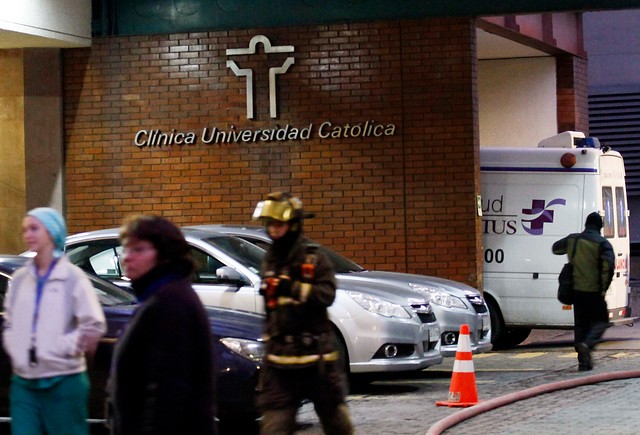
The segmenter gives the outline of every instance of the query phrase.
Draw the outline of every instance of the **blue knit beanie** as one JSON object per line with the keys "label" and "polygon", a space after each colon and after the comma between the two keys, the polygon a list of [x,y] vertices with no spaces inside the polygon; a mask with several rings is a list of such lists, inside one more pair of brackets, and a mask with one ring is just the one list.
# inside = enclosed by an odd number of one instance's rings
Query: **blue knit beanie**
{"label": "blue knit beanie", "polygon": [[59,257],[63,254],[67,232],[65,221],[61,214],[55,209],[47,207],[41,207],[30,210],[26,215],[34,217],[37,219],[45,226],[53,241],[55,246],[54,253],[54,257]]}

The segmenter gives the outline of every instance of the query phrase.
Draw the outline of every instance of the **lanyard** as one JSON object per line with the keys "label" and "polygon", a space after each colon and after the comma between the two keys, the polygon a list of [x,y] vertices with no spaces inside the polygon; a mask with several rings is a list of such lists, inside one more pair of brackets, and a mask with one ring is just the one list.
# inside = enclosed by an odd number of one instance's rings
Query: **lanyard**
{"label": "lanyard", "polygon": [[32,343],[35,342],[36,329],[38,321],[40,304],[44,287],[50,276],[54,267],[55,267],[57,260],[58,259],[54,259],[49,266],[49,267],[45,274],[42,276],[39,275],[36,266],[36,274],[37,280],[35,305],[33,318],[32,325]]}

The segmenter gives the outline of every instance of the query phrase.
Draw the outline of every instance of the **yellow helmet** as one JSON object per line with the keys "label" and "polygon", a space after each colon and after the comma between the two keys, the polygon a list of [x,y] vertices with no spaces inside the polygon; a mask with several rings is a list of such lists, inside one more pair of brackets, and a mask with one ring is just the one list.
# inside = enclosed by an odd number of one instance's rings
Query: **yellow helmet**
{"label": "yellow helmet", "polygon": [[302,203],[300,199],[288,193],[282,192],[275,192],[269,194],[265,200],[258,203],[253,214],[253,219],[267,219],[285,222],[296,220],[300,220],[304,217],[303,212]]}

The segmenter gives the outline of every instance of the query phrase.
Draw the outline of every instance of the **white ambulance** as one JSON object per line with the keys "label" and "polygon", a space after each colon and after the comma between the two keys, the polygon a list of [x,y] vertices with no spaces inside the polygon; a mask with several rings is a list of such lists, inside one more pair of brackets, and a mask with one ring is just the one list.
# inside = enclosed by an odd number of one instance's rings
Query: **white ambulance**
{"label": "white ambulance", "polygon": [[616,257],[614,278],[606,297],[611,322],[631,323],[629,304],[629,258],[630,252],[624,164],[621,154],[601,146],[597,138],[586,138],[581,132],[565,132],[540,142],[537,148],[480,148],[482,194],[481,201],[483,233],[484,277],[484,296],[490,311],[494,348],[507,348],[519,344],[527,338],[531,330],[537,328],[573,328],[573,312],[571,306],[563,306],[557,299],[558,275],[568,257],[552,254],[552,243],[569,234],[582,232],[587,214],[598,210],[604,221],[603,234],[613,245]]}

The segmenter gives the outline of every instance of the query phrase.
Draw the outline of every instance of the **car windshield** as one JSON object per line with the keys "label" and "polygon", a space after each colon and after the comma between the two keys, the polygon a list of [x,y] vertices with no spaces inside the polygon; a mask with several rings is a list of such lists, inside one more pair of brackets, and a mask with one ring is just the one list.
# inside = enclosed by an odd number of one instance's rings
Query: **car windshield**
{"label": "car windshield", "polygon": [[341,273],[360,272],[366,270],[356,263],[326,247],[322,246],[323,253],[328,256],[334,267],[335,273]]}
{"label": "car windshield", "polygon": [[101,304],[104,306],[110,306],[129,305],[137,303],[135,296],[125,290],[121,289],[107,281],[89,274],[87,275],[90,279]]}
{"label": "car windshield", "polygon": [[204,239],[206,242],[220,250],[230,257],[242,264],[253,272],[255,273],[259,273],[262,261],[266,253],[266,251],[254,244],[240,238],[231,236],[215,236]]}
{"label": "car windshield", "polygon": [[[334,272],[344,274],[354,272],[361,272],[366,270],[363,267],[323,245],[320,245],[322,251],[331,261],[334,267]],[[263,248],[267,250],[271,243],[264,240],[264,239],[253,236],[242,235],[241,238],[248,241],[253,244]]]}

